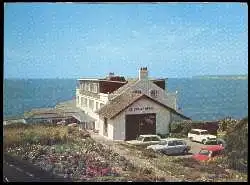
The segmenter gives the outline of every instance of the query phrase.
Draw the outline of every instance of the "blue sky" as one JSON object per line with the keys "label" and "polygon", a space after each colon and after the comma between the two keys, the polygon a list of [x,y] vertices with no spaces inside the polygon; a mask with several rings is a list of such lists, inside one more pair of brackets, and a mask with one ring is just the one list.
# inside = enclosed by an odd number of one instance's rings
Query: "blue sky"
{"label": "blue sky", "polygon": [[104,76],[110,72],[126,76],[137,76],[139,67],[147,66],[151,77],[190,77],[195,75],[248,74],[248,8],[246,4],[236,3],[216,3],[202,4],[192,3],[188,4],[180,3],[145,4],[85,4],[45,3],[6,3],[4,10],[4,78],[71,78]]}

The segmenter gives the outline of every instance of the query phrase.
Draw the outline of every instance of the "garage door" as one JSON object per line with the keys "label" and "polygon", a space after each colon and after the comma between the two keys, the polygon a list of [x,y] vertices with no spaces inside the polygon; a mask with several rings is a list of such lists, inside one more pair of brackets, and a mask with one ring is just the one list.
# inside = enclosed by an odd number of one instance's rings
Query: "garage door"
{"label": "garage door", "polygon": [[136,139],[139,135],[146,134],[156,134],[156,114],[154,113],[152,114],[142,114],[130,115],[126,115],[126,119],[125,136],[125,140],[131,140]]}

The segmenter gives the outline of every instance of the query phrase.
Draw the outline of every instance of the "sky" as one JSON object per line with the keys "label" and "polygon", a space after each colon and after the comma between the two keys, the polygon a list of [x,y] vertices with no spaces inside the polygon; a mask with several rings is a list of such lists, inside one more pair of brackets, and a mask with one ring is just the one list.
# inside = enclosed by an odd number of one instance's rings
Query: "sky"
{"label": "sky", "polygon": [[150,77],[179,78],[201,75],[217,75],[248,74],[248,9],[247,4],[239,3],[178,3],[126,4],[122,3],[112,4],[56,3],[6,3],[4,9],[4,78],[69,78],[92,77],[104,77],[110,72],[127,77],[136,77],[140,67],[148,67]]}

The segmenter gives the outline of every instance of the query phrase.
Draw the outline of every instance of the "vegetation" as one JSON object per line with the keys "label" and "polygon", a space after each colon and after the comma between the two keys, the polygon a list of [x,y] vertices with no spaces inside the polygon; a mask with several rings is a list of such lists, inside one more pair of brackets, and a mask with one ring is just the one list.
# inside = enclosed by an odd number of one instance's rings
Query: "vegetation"
{"label": "vegetation", "polygon": [[191,130],[192,126],[192,121],[180,121],[178,122],[173,122],[171,125],[171,137],[187,137],[189,131]]}
{"label": "vegetation", "polygon": [[248,117],[246,117],[234,125],[230,124],[228,125],[232,125],[227,129],[227,135],[226,133],[225,139],[227,143],[226,152],[228,155],[228,164],[231,168],[236,169],[242,171],[247,171],[248,157]]}
{"label": "vegetation", "polygon": [[68,128],[66,127],[60,126],[56,126],[49,124],[44,125],[42,124],[33,125],[17,123],[18,124],[13,124],[4,126],[3,129],[4,134],[3,137],[3,147],[6,148],[14,146],[23,145],[28,143],[29,144],[34,144],[51,145],[59,143],[64,143],[68,141]]}
{"label": "vegetation", "polygon": [[[241,179],[245,180],[248,176],[241,173],[242,169],[246,171],[240,164],[247,165],[248,143],[248,117],[233,125],[229,126],[227,130],[225,139],[228,146],[226,151],[228,155],[224,158],[220,158],[210,162],[202,164],[190,158],[180,158],[176,156],[165,156],[146,149],[142,146],[135,146],[125,143],[121,143],[121,146],[126,147],[131,155],[137,156],[141,159],[151,162],[153,166],[143,167],[135,167],[133,162],[129,161],[124,157],[119,155],[103,144],[98,144],[84,132],[80,132],[77,127],[59,126],[48,124],[41,124],[31,125],[19,123],[3,126],[4,136],[3,144],[5,151],[12,151],[24,156],[24,159],[28,159],[36,163],[45,165],[48,169],[56,171],[56,173],[63,173],[61,169],[69,169],[75,180],[86,181],[85,176],[81,176],[84,172],[83,164],[86,168],[90,164],[96,169],[93,181],[125,181],[129,180],[136,181],[166,181],[167,179],[156,177],[154,169],[155,168],[171,174],[181,179],[186,179],[192,181],[200,181],[203,177],[210,181],[222,181],[226,179]],[[104,169],[106,168],[104,163],[99,165],[100,161],[105,161],[105,164],[109,164],[109,168],[117,167],[120,171],[119,174],[129,174],[126,176],[98,176],[99,172],[98,170],[100,165]],[[175,134],[185,137],[191,128],[191,121],[187,121],[180,123],[172,124],[172,131],[180,132]],[[241,172],[233,171],[228,173],[228,168],[239,170]],[[239,178],[231,175],[233,174],[239,176]],[[74,171],[73,166],[78,168]]]}

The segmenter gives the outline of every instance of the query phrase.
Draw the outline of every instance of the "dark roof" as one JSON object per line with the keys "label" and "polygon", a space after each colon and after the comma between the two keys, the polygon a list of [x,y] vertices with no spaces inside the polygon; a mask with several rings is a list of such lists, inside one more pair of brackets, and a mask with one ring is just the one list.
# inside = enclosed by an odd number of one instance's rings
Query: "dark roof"
{"label": "dark roof", "polygon": [[63,118],[65,117],[57,113],[36,113],[38,114],[34,114],[26,118],[27,119],[50,119],[54,118],[59,119],[59,118]]}
{"label": "dark roof", "polygon": [[191,120],[190,119],[190,118],[185,116],[182,114],[173,109],[150,97],[144,94],[139,94],[127,92],[126,92],[119,95],[112,100],[107,104],[97,111],[97,112],[100,116],[105,117],[109,119],[112,119],[129,106],[136,101],[144,97],[149,99],[166,108],[170,111],[176,114],[185,119]]}
{"label": "dark roof", "polygon": [[136,80],[133,80],[129,81],[124,85],[119,88],[112,93],[113,94],[115,95],[118,94],[122,93],[124,90],[128,89],[132,86],[138,81]]}
{"label": "dark roof", "polygon": [[94,119],[85,113],[81,111],[82,112],[68,113],[65,115],[71,116],[80,121],[81,122],[92,122],[96,120]]}
{"label": "dark roof", "polygon": [[63,102],[59,104],[54,108],[62,113],[60,114],[66,115],[64,116],[69,116],[73,117],[81,122],[91,122],[96,120],[94,119],[93,118],[89,116],[85,113],[80,108],[76,107],[76,102],[75,100],[71,100],[69,101]]}

